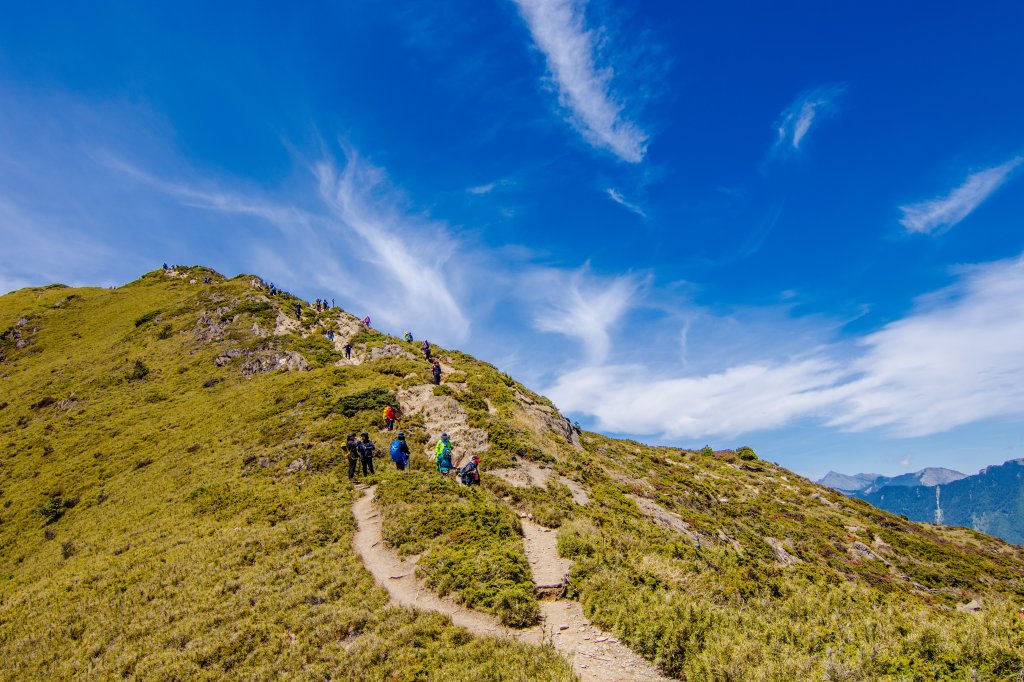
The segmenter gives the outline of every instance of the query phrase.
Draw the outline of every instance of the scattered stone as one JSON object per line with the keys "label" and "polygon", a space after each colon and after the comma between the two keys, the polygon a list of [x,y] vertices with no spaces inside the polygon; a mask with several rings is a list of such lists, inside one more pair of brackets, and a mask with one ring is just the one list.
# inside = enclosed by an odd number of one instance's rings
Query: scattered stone
{"label": "scattered stone", "polygon": [[766,543],[770,545],[777,561],[784,566],[791,566],[802,562],[802,560],[794,556],[787,551],[784,542],[775,538],[765,537]]}
{"label": "scattered stone", "polygon": [[306,470],[307,466],[304,460],[298,459],[292,461],[286,469],[286,473],[291,474]]}
{"label": "scattered stone", "polygon": [[963,612],[977,612],[982,610],[982,605],[980,601],[975,599],[965,604],[957,605],[956,610]]}

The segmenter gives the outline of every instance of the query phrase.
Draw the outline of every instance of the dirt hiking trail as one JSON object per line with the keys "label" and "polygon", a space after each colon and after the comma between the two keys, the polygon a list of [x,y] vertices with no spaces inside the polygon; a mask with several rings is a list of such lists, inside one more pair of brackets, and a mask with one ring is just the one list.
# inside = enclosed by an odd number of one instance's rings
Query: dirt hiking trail
{"label": "dirt hiking trail", "polygon": [[[570,661],[575,672],[583,682],[670,682],[653,665],[624,646],[615,638],[594,626],[587,620],[579,603],[568,599],[541,600],[542,623],[529,629],[517,630],[503,626],[492,616],[462,606],[450,598],[443,598],[432,592],[415,577],[416,557],[403,558],[385,545],[382,535],[382,519],[374,504],[375,487],[368,487],[365,494],[353,501],[353,512],[358,524],[353,545],[378,583],[387,589],[393,601],[398,605],[434,611],[448,615],[455,624],[469,629],[475,634],[512,638],[532,644],[550,643]],[[561,585],[571,563],[557,555],[557,533],[522,518],[525,548],[535,583],[540,586]]]}

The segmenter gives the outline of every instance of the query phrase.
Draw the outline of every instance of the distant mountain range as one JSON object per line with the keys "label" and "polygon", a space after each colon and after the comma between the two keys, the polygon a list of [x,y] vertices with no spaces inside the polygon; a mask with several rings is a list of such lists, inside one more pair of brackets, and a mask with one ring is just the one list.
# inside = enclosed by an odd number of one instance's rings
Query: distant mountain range
{"label": "distant mountain range", "polygon": [[965,474],[947,468],[926,468],[919,471],[888,478],[879,474],[862,473],[847,475],[831,471],[817,482],[852,496],[861,497],[877,491],[887,486],[929,486],[944,485],[969,477]]}
{"label": "distant mountain range", "polygon": [[996,536],[1013,543],[1024,544],[1024,459],[1015,459],[1000,465],[990,466],[971,476],[947,469],[931,468],[891,478],[872,474],[847,475],[830,472],[818,482],[853,497],[859,497],[882,509],[906,516],[912,520],[967,527]]}

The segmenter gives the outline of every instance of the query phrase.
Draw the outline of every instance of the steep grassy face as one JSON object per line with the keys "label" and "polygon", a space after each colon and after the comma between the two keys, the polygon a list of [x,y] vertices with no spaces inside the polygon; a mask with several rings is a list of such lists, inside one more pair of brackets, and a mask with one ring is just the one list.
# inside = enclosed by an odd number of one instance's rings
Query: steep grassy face
{"label": "steep grassy face", "polygon": [[[653,448],[589,435],[572,474],[591,484],[592,504],[577,509],[559,533],[560,553],[574,559],[573,588],[594,621],[618,633],[632,647],[681,679],[972,679],[999,679],[1019,672],[1024,655],[1024,626],[1016,612],[1024,588],[1021,549],[971,531],[914,524],[813,484],[774,465],[732,452],[711,453]],[[984,606],[979,613],[959,613],[955,607],[979,596]]]}
{"label": "steep grassy face", "polygon": [[[248,276],[228,280],[199,268],[171,273],[156,272],[118,290],[51,288],[23,290],[0,298],[0,647],[5,678],[132,677],[152,678],[333,677],[344,679],[569,679],[569,668],[550,650],[479,639],[438,617],[393,609],[352,550],[351,489],[341,449],[346,433],[368,431],[384,453],[389,438],[379,431],[381,408],[413,387],[464,416],[467,427],[486,431],[482,487],[466,490],[436,476],[422,451],[438,437],[422,414],[402,415],[401,425],[417,455],[405,473],[382,462],[375,477],[386,541],[399,552],[420,554],[421,576],[430,587],[519,626],[537,617],[517,515],[526,515],[558,531],[559,551],[574,561],[569,589],[591,619],[676,678],[697,680],[798,679],[1004,679],[1020,673],[1024,652],[1024,621],[1015,615],[1024,589],[1024,551],[974,531],[913,523],[812,483],[760,458],[749,448],[727,451],[656,448],[577,431],[546,401],[495,368],[458,352],[434,347],[451,371],[435,391],[417,346],[365,329],[346,313],[302,310],[298,319],[288,294],[269,296]],[[332,328],[357,346],[350,362],[322,334]],[[511,474],[539,469],[546,477],[529,484]],[[978,613],[956,610],[973,599],[982,604]]]}
{"label": "steep grassy face", "polygon": [[[118,290],[52,288],[23,290],[0,298],[0,610],[3,679],[113,678],[198,679],[303,677],[363,680],[461,679],[571,679],[568,666],[550,650],[476,637],[437,616],[393,609],[351,548],[353,490],[343,471],[341,446],[347,433],[368,430],[377,437],[380,399],[394,393],[402,379],[368,364],[336,366],[338,354],[319,332],[332,318],[306,309],[297,321],[288,295],[268,296],[245,276],[230,280],[198,267],[171,275],[158,271]],[[378,480],[394,475],[383,465]],[[294,328],[272,330],[292,320]]]}

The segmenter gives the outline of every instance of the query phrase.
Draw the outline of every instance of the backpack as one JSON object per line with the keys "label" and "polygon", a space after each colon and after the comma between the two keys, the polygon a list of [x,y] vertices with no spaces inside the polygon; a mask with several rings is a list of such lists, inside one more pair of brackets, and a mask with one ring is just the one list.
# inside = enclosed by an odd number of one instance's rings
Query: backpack
{"label": "backpack", "polygon": [[389,405],[384,411],[384,419],[392,420],[396,418],[396,412],[394,408]]}
{"label": "backpack", "polygon": [[405,454],[401,447],[402,441],[398,440],[394,440],[390,447],[390,456],[393,461],[398,462],[405,459]]}
{"label": "backpack", "polygon": [[444,448],[441,453],[437,458],[436,464],[437,468],[442,474],[446,474],[450,472],[452,468],[451,452],[451,448]]}

